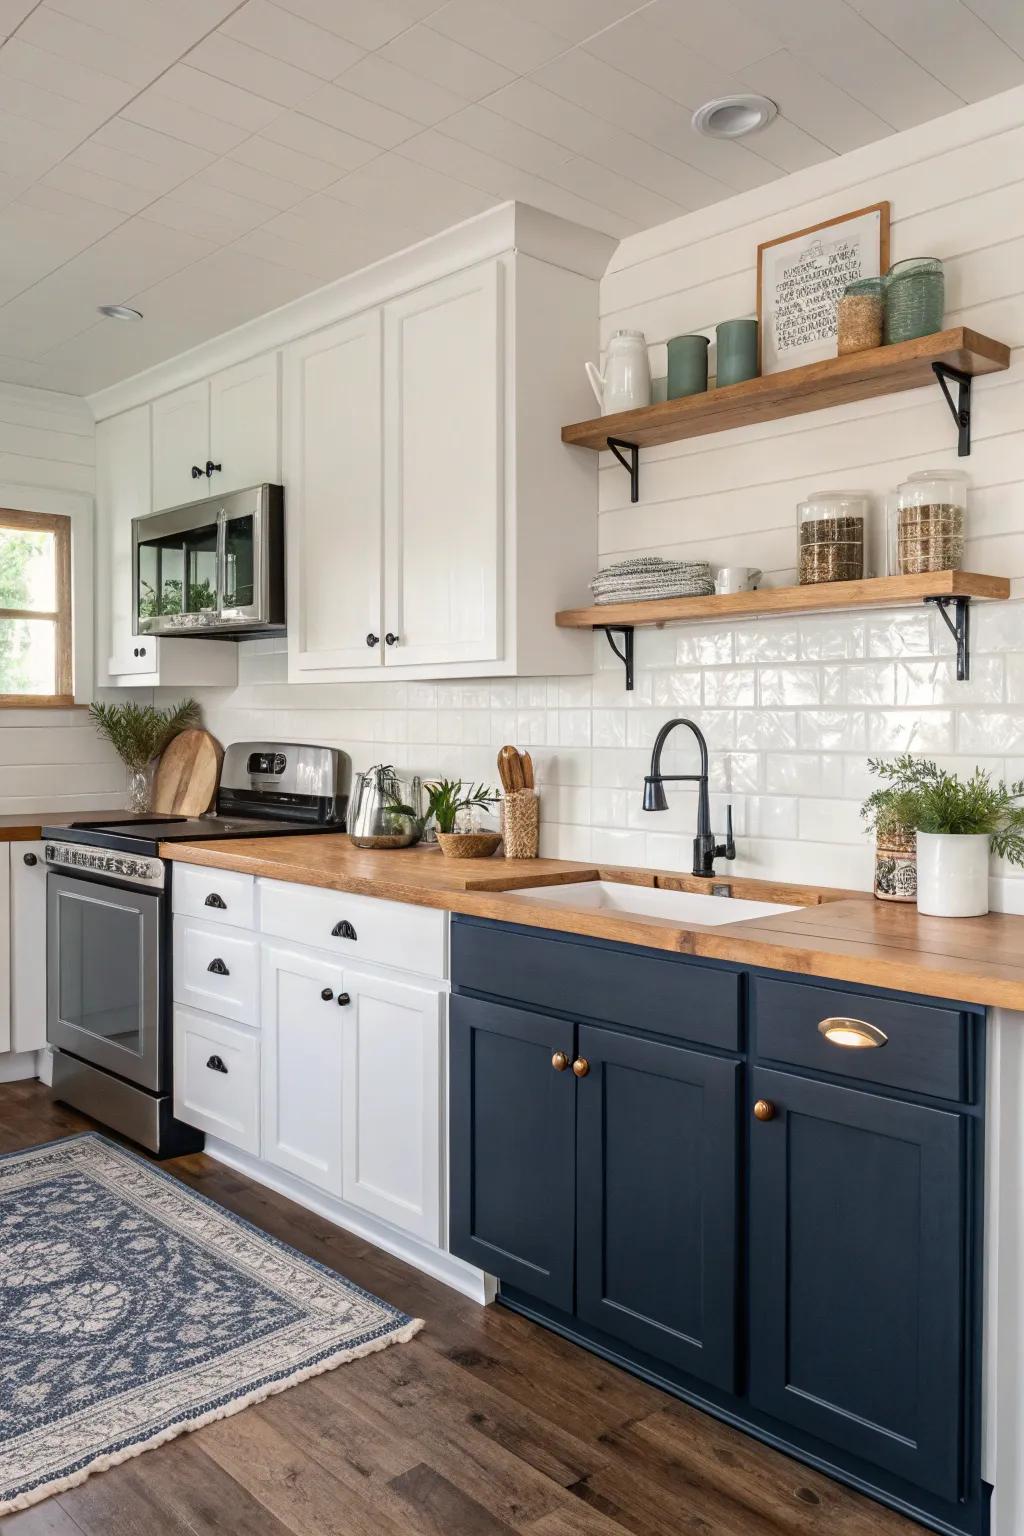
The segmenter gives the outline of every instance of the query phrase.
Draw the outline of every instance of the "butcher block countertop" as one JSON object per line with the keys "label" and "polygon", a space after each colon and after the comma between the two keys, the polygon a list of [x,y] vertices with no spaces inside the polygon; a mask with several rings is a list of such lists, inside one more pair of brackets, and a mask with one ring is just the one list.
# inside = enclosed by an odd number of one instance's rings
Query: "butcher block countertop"
{"label": "butcher block countertop", "polygon": [[724,868],[715,883],[728,885],[735,897],[801,904],[801,910],[711,928],[663,917],[507,898],[503,892],[601,879],[707,893],[708,884],[686,875],[557,860],[452,860],[425,846],[399,851],[357,850],[345,835],[161,844],[164,859],[244,872],[272,879],[376,897],[524,925],[772,969],[1024,1011],[1024,917],[993,913],[973,920],[921,917],[915,907],[877,901],[865,893],[734,878]]}

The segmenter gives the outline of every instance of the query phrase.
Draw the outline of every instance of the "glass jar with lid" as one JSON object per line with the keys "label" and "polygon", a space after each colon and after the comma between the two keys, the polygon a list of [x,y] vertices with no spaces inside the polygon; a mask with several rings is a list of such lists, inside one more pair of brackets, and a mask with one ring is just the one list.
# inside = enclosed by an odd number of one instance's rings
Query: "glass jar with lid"
{"label": "glass jar with lid", "polygon": [[907,575],[962,568],[966,533],[968,476],[957,470],[924,470],[912,474],[898,487],[890,502],[889,527],[889,567],[892,574]]}
{"label": "glass jar with lid", "polygon": [[932,334],[942,329],[944,310],[944,275],[942,261],[932,256],[899,261],[889,268],[886,280],[884,328],[886,345]]}
{"label": "glass jar with lid", "polygon": [[837,308],[837,354],[842,355],[863,350],[882,346],[885,284],[885,277],[868,277],[854,280],[845,287]]}
{"label": "glass jar with lid", "polygon": [[870,496],[864,491],[830,491],[814,493],[798,505],[798,580],[801,585],[861,579],[866,575],[866,555],[870,518]]}

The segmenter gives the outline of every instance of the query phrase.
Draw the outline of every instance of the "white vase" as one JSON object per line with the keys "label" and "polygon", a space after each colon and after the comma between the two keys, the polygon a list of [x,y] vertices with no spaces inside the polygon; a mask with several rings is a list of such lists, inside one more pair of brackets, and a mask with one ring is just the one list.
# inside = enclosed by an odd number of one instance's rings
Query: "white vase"
{"label": "white vase", "polygon": [[945,917],[969,917],[987,914],[989,910],[989,891],[988,887],[990,838],[988,834],[929,834],[918,831],[917,836],[917,908],[923,914]]}

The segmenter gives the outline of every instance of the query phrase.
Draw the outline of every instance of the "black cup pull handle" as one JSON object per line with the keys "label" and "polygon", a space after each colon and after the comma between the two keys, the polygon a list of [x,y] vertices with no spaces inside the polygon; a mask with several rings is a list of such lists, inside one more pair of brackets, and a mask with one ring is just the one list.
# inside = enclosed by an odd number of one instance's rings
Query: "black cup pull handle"
{"label": "black cup pull handle", "polygon": [[201,466],[193,464],[191,467],[191,475],[193,479],[198,479],[203,477],[205,472]]}
{"label": "black cup pull handle", "polygon": [[215,891],[206,897],[204,904],[208,907],[222,910],[226,910],[226,903]]}
{"label": "black cup pull handle", "polygon": [[210,1057],[206,1064],[208,1069],[226,1075],[228,1074],[228,1068],[220,1056],[215,1054]]}
{"label": "black cup pull handle", "polygon": [[216,957],[208,964],[207,971],[222,976],[227,976],[231,973],[222,958]]}
{"label": "black cup pull handle", "polygon": [[220,472],[223,466],[208,459],[206,462],[205,471],[207,478],[210,478],[214,472]]}
{"label": "black cup pull handle", "polygon": [[36,854],[32,853],[25,853],[23,856],[23,861],[26,866],[33,867],[39,862]]}
{"label": "black cup pull handle", "polygon": [[352,924],[346,920],[341,920],[331,930],[332,936],[342,938],[349,940],[356,940],[357,936],[356,932]]}

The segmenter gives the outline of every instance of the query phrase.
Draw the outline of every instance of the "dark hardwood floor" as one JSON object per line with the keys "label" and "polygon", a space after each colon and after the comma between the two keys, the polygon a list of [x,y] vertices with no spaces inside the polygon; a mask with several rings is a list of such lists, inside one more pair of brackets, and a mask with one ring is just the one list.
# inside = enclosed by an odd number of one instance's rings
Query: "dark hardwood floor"
{"label": "dark hardwood floor", "polygon": [[[921,1528],[688,1407],[500,1307],[483,1308],[319,1217],[198,1154],[163,1165],[188,1185],[427,1322],[415,1341],[351,1363],[89,1479],[79,1487],[2,1521],[3,1536],[413,1536],[624,1536],[921,1536]],[[87,1119],[53,1103],[38,1083],[0,1086],[0,1153],[93,1127]]]}

